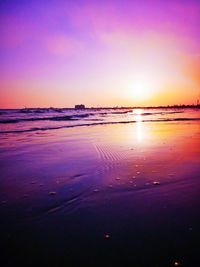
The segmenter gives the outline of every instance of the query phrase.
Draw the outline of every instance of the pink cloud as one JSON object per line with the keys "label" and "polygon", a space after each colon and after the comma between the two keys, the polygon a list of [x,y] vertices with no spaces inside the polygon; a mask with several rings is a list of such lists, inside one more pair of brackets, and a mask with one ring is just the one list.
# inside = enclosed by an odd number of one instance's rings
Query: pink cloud
{"label": "pink cloud", "polygon": [[43,42],[42,40],[45,49],[51,54],[55,55],[59,55],[68,57],[78,53],[79,52],[83,49],[83,45],[76,39],[69,37],[66,36],[62,34],[58,34],[60,35],[51,35],[44,37],[43,38]]}
{"label": "pink cloud", "polygon": [[0,41],[0,46],[5,47],[11,47],[9,48],[15,47],[23,43],[24,40],[28,37],[27,24],[23,23],[17,16],[13,15],[2,15],[1,18]]}
{"label": "pink cloud", "polygon": [[115,5],[112,1],[101,2],[103,3],[89,1],[81,6],[73,6],[70,13],[67,14],[71,21],[72,25],[80,30],[88,32],[94,38],[100,38],[104,35],[123,32],[123,34],[131,35],[136,33],[137,35],[148,34],[151,32],[155,32],[174,36],[179,36],[179,38],[184,38],[184,35],[189,35],[189,38],[191,38],[190,34],[194,34],[194,28],[197,27],[200,21],[199,15],[200,11],[200,7],[199,3],[191,3],[183,4],[180,2],[172,2],[158,1],[156,5],[148,1],[140,5],[135,1],[124,1],[124,4],[119,4],[117,0]]}
{"label": "pink cloud", "polygon": [[106,31],[111,31],[116,30],[119,25],[120,25],[120,21],[118,17],[119,15],[117,11],[116,10],[115,6],[108,3],[105,5],[99,5],[98,3],[90,2],[92,3],[88,3],[83,6],[74,6],[71,11],[68,15],[73,26],[76,28],[89,31],[90,33],[91,34],[95,36],[99,34],[99,32]]}

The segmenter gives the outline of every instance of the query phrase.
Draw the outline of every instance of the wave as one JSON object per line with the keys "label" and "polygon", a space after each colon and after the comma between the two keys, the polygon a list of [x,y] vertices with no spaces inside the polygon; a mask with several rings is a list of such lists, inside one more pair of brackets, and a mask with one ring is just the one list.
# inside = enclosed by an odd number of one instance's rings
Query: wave
{"label": "wave", "polygon": [[87,114],[83,114],[69,115],[61,116],[43,117],[38,117],[26,118],[6,119],[2,119],[1,118],[0,123],[4,124],[9,123],[15,123],[31,121],[66,121],[75,120],[88,117],[96,114],[93,113],[89,113]]}
{"label": "wave", "polygon": [[[133,110],[128,110],[124,111],[113,111],[94,113],[94,112],[79,114],[68,115],[58,116],[41,117],[21,118],[10,118],[2,119],[0,120],[0,124],[7,124],[23,122],[34,121],[65,121],[76,120],[86,118],[90,116],[98,115],[99,116],[105,116],[111,114],[115,114],[117,115],[130,113],[130,115],[138,115],[137,113],[133,113]],[[164,111],[160,112],[145,112],[140,114],[141,116],[160,115],[172,114],[179,113],[183,113],[183,111],[173,111],[167,112],[169,111],[163,112]],[[44,113],[42,112],[44,111],[39,109],[34,111],[36,113]],[[32,110],[28,111],[26,112],[31,113],[33,112]]]}
{"label": "wave", "polygon": [[106,112],[94,113],[76,114],[72,115],[58,116],[44,117],[40,117],[22,118],[18,118],[2,119],[0,120],[0,124],[18,123],[20,122],[37,121],[65,121],[76,120],[86,118],[90,116],[99,115],[116,114],[124,114],[129,112],[131,111],[124,111],[122,112]]}
{"label": "wave", "polygon": [[52,112],[57,112],[61,113],[63,112],[63,108],[54,108],[50,107],[52,108],[24,108],[17,111],[20,113],[29,113],[27,114],[32,113],[45,113],[50,112],[54,111]]}
{"label": "wave", "polygon": [[[123,124],[138,123],[138,121],[134,120],[130,121],[116,121],[104,122],[86,123],[81,124],[67,125],[52,127],[36,127],[28,129],[22,130],[16,130],[0,131],[0,134],[15,133],[31,132],[36,131],[41,131],[54,130],[66,128],[82,127],[91,126],[106,125],[119,124]],[[139,121],[142,123],[149,122],[167,122],[186,121],[200,121],[200,118],[177,118],[169,119],[171,118],[168,118],[164,119],[157,119],[147,120],[143,120]]]}
{"label": "wave", "polygon": [[[154,115],[162,115],[173,114],[180,113],[184,113],[184,111],[163,111],[159,112],[146,112],[139,114],[143,116]],[[134,115],[138,115],[136,112]]]}
{"label": "wave", "polygon": [[107,115],[108,113],[113,114],[126,114],[132,112],[132,110],[125,110],[127,111],[122,111],[108,112]]}

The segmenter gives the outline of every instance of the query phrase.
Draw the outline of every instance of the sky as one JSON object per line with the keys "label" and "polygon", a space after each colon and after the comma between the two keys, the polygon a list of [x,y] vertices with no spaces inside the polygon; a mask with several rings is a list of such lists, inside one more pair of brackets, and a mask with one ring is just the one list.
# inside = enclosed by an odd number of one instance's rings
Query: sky
{"label": "sky", "polygon": [[76,104],[84,104],[89,107],[112,106],[138,106],[184,104],[195,104],[200,95],[200,0],[109,0],[28,0],[0,0],[0,108],[47,107],[72,107]]}

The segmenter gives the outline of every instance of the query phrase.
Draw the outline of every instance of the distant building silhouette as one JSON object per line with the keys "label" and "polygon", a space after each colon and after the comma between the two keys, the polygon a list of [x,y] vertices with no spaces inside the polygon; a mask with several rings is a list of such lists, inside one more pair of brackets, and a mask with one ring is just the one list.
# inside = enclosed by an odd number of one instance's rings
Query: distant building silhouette
{"label": "distant building silhouette", "polygon": [[85,109],[85,105],[81,104],[77,105],[75,105],[75,109]]}

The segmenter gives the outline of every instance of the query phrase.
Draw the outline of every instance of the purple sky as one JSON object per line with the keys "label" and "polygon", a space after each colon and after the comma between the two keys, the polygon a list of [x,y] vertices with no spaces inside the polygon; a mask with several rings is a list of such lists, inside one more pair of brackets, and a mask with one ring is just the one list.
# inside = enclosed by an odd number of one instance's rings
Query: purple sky
{"label": "purple sky", "polygon": [[[0,107],[47,106],[66,106],[70,107],[77,103],[84,103],[89,106],[122,105],[147,104],[154,104],[193,103],[198,96],[200,85],[200,1],[140,1],[128,1],[124,0],[106,1],[66,1],[52,0],[6,1],[1,0],[0,5]],[[133,90],[146,90],[145,86],[150,88],[150,97],[146,99],[138,99]],[[138,88],[135,88],[136,80],[139,80]]]}

